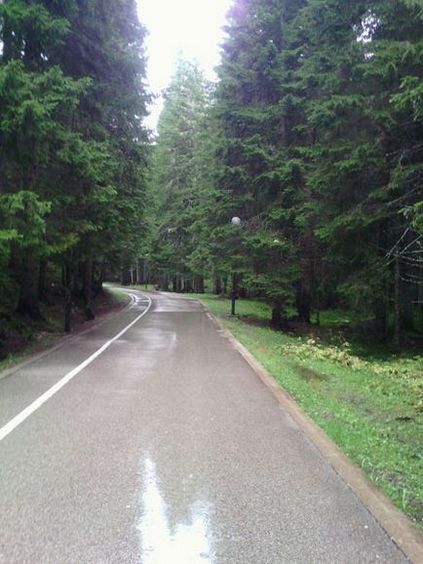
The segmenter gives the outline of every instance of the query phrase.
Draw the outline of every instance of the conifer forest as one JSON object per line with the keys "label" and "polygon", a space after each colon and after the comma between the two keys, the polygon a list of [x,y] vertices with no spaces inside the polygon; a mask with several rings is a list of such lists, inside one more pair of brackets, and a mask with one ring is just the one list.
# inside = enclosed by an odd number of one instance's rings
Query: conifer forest
{"label": "conifer forest", "polygon": [[376,338],[399,345],[406,336],[423,334],[423,0],[235,0],[228,16],[217,82],[209,83],[195,63],[181,59],[165,97],[156,135],[143,125],[151,95],[146,79],[145,28],[138,20],[135,0],[4,0],[0,6],[0,341],[5,338],[7,323],[16,316],[37,320],[43,316],[43,305],[56,299],[62,306],[64,327],[70,331],[73,307],[79,303],[88,319],[95,315],[94,301],[105,279],[128,284],[152,284],[163,290],[257,297],[269,303],[273,325],[281,329],[289,319],[318,324],[321,311],[336,307],[365,314]]}

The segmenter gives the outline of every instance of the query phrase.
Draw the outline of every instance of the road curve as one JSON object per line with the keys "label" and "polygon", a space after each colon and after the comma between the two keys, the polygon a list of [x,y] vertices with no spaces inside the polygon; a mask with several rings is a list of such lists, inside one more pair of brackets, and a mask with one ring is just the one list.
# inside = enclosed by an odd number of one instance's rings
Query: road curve
{"label": "road curve", "polygon": [[[141,563],[146,564],[231,563],[250,564],[339,563],[405,563],[406,558],[283,409],[196,301],[166,294],[154,294],[149,312],[149,298],[131,289],[132,304],[122,313],[0,380],[0,433],[14,419],[18,424],[0,439],[0,563]],[[37,407],[24,420],[18,418],[29,405]],[[90,358],[68,381],[63,380]],[[49,392],[60,382],[66,382],[49,396]],[[48,398],[38,406],[39,397]]]}

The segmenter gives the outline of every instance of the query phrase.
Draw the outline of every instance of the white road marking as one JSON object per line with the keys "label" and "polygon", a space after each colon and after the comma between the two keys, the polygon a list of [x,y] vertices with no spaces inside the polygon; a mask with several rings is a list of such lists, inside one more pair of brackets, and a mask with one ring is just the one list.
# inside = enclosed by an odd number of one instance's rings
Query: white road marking
{"label": "white road marking", "polygon": [[[71,380],[89,365],[108,348],[112,343],[116,341],[134,325],[150,310],[153,301],[148,297],[149,302],[147,308],[135,319],[114,337],[108,341],[87,359],[67,374],[53,386],[13,418],[6,424],[0,428],[0,442],[29,417],[53,396]],[[135,298],[131,305],[135,302]]]}

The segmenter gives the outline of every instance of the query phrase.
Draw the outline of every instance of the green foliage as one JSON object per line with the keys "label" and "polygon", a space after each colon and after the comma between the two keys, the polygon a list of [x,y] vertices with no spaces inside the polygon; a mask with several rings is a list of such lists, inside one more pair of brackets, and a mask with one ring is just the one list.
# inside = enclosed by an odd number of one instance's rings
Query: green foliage
{"label": "green foliage", "polygon": [[[5,174],[14,166],[22,169],[48,165],[51,154],[51,146],[61,141],[66,134],[66,120],[70,118],[88,84],[86,80],[76,81],[66,77],[57,66],[41,73],[27,72],[21,60],[13,60],[0,67],[0,99],[1,111],[0,118],[1,146],[2,153],[9,159],[1,166]],[[32,182],[30,172],[24,169],[19,184],[23,186]],[[17,189],[14,171],[9,173],[12,177],[10,189]]]}
{"label": "green foliage", "polygon": [[21,248],[38,248],[42,246],[44,237],[46,230],[46,222],[45,217],[51,209],[50,203],[40,202],[37,194],[27,191],[18,191],[20,192],[0,196],[0,215],[3,225],[10,229],[2,232],[6,235],[1,239],[8,242],[15,241]]}
{"label": "green foliage", "polygon": [[[186,111],[191,101],[198,98],[198,84],[193,76],[190,81],[182,78],[171,87],[162,118],[154,167],[162,199],[157,211],[164,228],[160,253],[160,271],[190,276],[205,271],[221,285],[234,274],[241,290],[265,297],[273,306],[273,319],[278,322],[294,305],[299,319],[309,323],[313,314],[333,302],[372,313],[374,328],[383,339],[395,328],[395,341],[399,341],[401,330],[419,330],[415,321],[421,308],[422,256],[421,226],[423,190],[422,47],[421,4],[417,1],[289,0],[236,0],[228,15],[227,36],[223,45],[218,85],[211,98],[211,110],[200,119],[200,111]],[[199,130],[209,131],[208,149],[199,136]],[[239,230],[229,224],[234,215],[243,220]],[[198,170],[207,170],[206,176],[199,176]]]}
{"label": "green foliage", "polygon": [[[0,65],[0,201],[2,218],[1,261],[5,268],[1,277],[5,285],[16,287],[19,294],[18,311],[39,317],[39,297],[46,297],[48,266],[53,272],[62,267],[77,298],[80,293],[88,304],[93,288],[98,287],[106,267],[121,269],[122,264],[136,259],[141,247],[146,161],[148,155],[147,134],[142,124],[148,98],[143,83],[145,68],[143,45],[145,30],[138,22],[135,1],[121,0],[109,5],[97,0],[87,3],[81,0],[26,2],[22,0],[10,0],[0,6],[0,40],[3,46]],[[16,305],[16,299],[3,294],[3,306],[11,312]]]}
{"label": "green foliage", "polygon": [[69,30],[69,23],[64,17],[54,17],[47,7],[42,2],[30,3],[23,0],[9,0],[0,4],[0,22],[2,22],[3,57],[4,61],[23,59],[26,65],[34,70],[38,66],[50,56],[52,50],[63,41],[63,37]]}
{"label": "green foliage", "polygon": [[[293,100],[285,84],[290,68],[289,62],[283,60],[283,51],[287,41],[286,23],[292,20],[301,3],[275,1],[266,6],[261,1],[252,1],[241,5],[236,2],[229,15],[228,38],[223,47],[222,65],[219,70],[220,81],[216,94],[216,118],[219,125],[218,148],[217,155],[222,166],[217,182],[228,204],[228,216],[237,215],[242,218],[242,283],[251,290],[267,297],[277,310],[287,309],[294,300],[294,285],[301,269],[298,260],[298,235],[291,211],[297,206],[299,193],[302,188],[301,170],[295,165],[289,150],[288,122],[296,116],[290,111]],[[234,263],[231,268],[240,268]]]}
{"label": "green foliage", "polygon": [[153,196],[155,235],[152,245],[153,263],[158,274],[164,274],[178,280],[179,285],[190,285],[188,280],[192,275],[202,277],[207,270],[209,253],[209,233],[207,216],[213,196],[213,186],[210,180],[211,159],[209,146],[211,126],[207,122],[209,107],[209,86],[197,66],[187,61],[180,60],[175,74],[165,95],[165,103],[158,127],[159,136],[153,153],[150,189]]}
{"label": "green foliage", "polygon": [[[352,458],[419,527],[423,526],[423,505],[421,439],[423,428],[423,390],[422,356],[412,352],[393,355],[381,349],[379,355],[375,354],[374,346],[362,346],[360,353],[350,345],[343,343],[336,345],[331,341],[315,336],[294,337],[261,326],[269,314],[261,302],[253,300],[240,300],[238,308],[242,315],[234,319],[228,315],[230,305],[228,301],[207,296],[200,299],[270,372],[281,386],[291,394],[314,420],[348,456]],[[330,311],[327,315],[327,326],[337,332],[346,312]]]}

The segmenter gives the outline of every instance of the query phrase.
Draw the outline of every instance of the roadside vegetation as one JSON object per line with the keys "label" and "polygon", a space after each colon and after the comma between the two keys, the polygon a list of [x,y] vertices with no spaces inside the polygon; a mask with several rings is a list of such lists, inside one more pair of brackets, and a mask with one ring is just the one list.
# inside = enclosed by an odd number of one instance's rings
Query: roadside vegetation
{"label": "roadside vegetation", "polygon": [[0,3],[0,345],[7,349],[13,347],[14,334],[24,341],[38,327],[50,327],[57,319],[55,304],[62,304],[61,325],[67,333],[78,320],[73,314],[83,306],[85,319],[91,320],[96,316],[95,299],[106,276],[130,280],[131,266],[144,251],[147,227],[144,220],[147,160],[150,152],[148,132],[142,123],[149,97],[145,83],[146,65],[144,50],[146,30],[138,21],[136,0],[116,0],[112,2],[97,0],[35,1],[9,0]]}
{"label": "roadside vegetation", "polygon": [[131,283],[131,287],[142,291],[153,291],[156,289],[155,285],[147,283],[143,284],[138,284],[132,285]]}
{"label": "roadside vegetation", "polygon": [[281,326],[294,314],[301,322],[310,323],[316,314],[337,308],[367,313],[372,326],[363,318],[363,333],[369,330],[382,341],[392,340],[399,349],[411,332],[423,334],[423,0],[362,1],[332,0],[235,0],[229,12],[217,84],[211,86],[196,65],[182,59],[166,92],[164,108],[159,120],[157,144],[153,148],[148,186],[151,196],[151,242],[146,256],[148,271],[162,289],[202,292],[206,281],[212,279],[214,292],[262,298],[270,305],[273,324]]}
{"label": "roadside vegetation", "polygon": [[272,329],[269,325],[269,306],[260,300],[238,300],[236,317],[229,316],[231,301],[209,294],[198,297],[251,352],[285,389],[295,398],[308,414],[348,456],[362,468],[367,474],[419,527],[423,529],[423,355],[411,347],[400,352],[359,338],[354,332],[354,326],[361,321],[358,317],[339,310],[321,313],[321,327],[292,324],[283,332]]}
{"label": "roadside vegetation", "polygon": [[[55,345],[65,334],[63,326],[63,305],[60,296],[57,300],[50,299],[49,303],[42,304],[40,308],[41,317],[37,320],[32,320],[26,316],[16,315],[7,319],[0,319],[0,372],[18,363]],[[109,313],[117,311],[128,302],[128,295],[112,287],[107,287],[94,298],[93,302],[96,312],[96,318],[100,319]],[[85,315],[85,304],[82,300],[74,303],[72,314],[73,320],[73,334],[89,327],[93,321],[87,321]]]}

